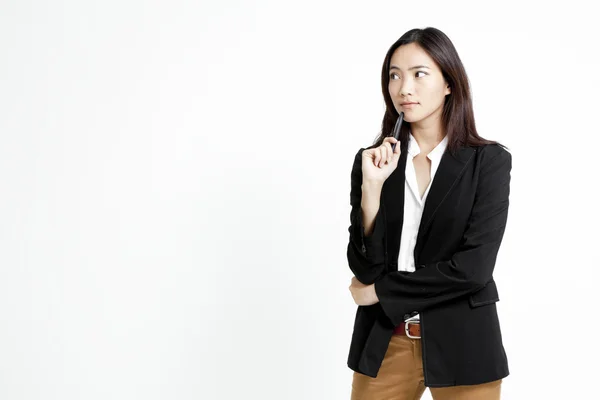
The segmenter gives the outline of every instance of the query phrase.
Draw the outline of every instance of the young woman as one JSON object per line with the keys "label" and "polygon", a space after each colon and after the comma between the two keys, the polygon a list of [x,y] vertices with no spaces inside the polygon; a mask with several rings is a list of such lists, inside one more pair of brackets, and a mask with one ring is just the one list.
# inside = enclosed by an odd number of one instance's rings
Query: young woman
{"label": "young woman", "polygon": [[[509,374],[496,307],[499,296],[493,273],[508,215],[511,156],[503,145],[481,138],[476,131],[468,77],[453,44],[443,32],[431,27],[408,31],[388,49],[382,68],[382,89],[386,107],[380,136],[373,145],[356,153],[351,175],[351,211],[347,255],[350,268],[354,274],[350,288],[357,310],[347,364],[353,371],[352,400],[418,400],[428,386],[434,400],[457,399],[499,399],[502,379]],[[389,136],[401,112],[405,113],[399,141]]]}

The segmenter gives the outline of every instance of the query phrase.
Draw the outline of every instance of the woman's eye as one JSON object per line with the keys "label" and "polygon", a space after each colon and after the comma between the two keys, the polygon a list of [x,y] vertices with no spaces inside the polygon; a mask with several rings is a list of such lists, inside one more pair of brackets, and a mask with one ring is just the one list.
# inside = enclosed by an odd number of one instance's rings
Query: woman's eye
{"label": "woman's eye", "polygon": [[[394,79],[394,77],[399,76],[395,73],[391,73],[390,76],[391,79]],[[427,73],[423,71],[418,71],[414,74],[423,73],[425,75],[427,75]]]}

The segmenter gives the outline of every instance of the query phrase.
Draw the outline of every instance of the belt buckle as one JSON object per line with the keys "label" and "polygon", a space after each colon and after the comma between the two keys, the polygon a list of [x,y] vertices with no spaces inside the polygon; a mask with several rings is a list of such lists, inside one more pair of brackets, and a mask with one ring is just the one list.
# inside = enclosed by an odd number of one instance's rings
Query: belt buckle
{"label": "belt buckle", "polygon": [[409,331],[409,328],[410,324],[416,324],[420,323],[420,320],[418,314],[414,316],[409,318],[405,320],[405,332],[407,336],[408,337],[414,339],[419,339],[422,337],[420,336],[412,336]]}

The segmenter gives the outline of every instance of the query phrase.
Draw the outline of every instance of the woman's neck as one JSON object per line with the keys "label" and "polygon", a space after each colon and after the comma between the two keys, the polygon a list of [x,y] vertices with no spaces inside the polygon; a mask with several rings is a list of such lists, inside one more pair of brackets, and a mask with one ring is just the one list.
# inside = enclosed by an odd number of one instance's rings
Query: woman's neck
{"label": "woman's neck", "polygon": [[445,136],[440,129],[429,128],[413,127],[411,125],[411,133],[417,142],[421,151],[428,153],[432,150],[443,140]]}

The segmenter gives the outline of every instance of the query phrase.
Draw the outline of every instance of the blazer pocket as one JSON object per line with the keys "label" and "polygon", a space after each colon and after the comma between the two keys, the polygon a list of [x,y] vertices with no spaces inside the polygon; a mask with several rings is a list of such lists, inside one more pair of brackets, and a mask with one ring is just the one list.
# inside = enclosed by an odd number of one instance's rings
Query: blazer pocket
{"label": "blazer pocket", "polygon": [[499,296],[496,284],[492,278],[485,287],[474,293],[469,297],[469,303],[472,308],[481,306],[493,303],[499,301]]}

